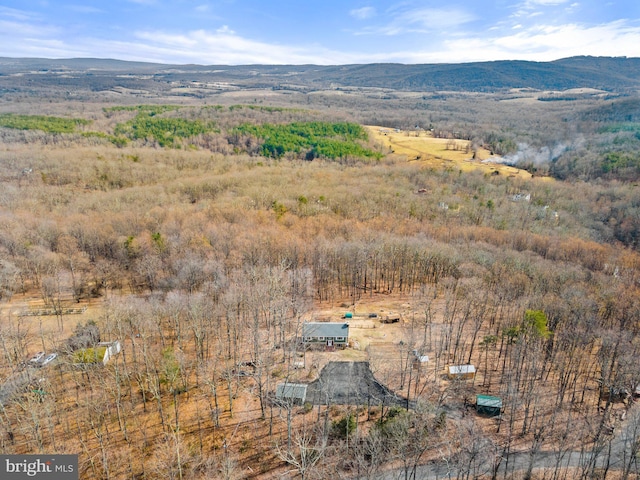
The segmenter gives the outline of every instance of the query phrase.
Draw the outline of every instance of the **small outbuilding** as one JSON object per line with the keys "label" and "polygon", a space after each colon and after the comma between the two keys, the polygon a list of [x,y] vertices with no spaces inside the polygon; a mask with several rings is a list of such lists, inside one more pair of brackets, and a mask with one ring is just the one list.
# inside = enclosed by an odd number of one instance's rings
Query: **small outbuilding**
{"label": "small outbuilding", "polygon": [[414,369],[421,369],[423,365],[425,365],[429,362],[429,358],[427,355],[423,355],[417,350],[413,350],[413,360],[412,364]]}
{"label": "small outbuilding", "polygon": [[478,414],[486,415],[491,417],[500,415],[502,411],[502,401],[499,397],[495,397],[486,395],[476,395],[476,410]]}
{"label": "small outbuilding", "polygon": [[281,383],[276,386],[276,401],[280,403],[302,405],[306,401],[307,384],[292,383],[286,382],[285,383]]}
{"label": "small outbuilding", "polygon": [[400,322],[402,318],[400,314],[389,314],[382,317],[381,320],[382,323],[396,323]]}
{"label": "small outbuilding", "polygon": [[73,364],[97,364],[101,363],[105,365],[116,355],[121,352],[121,345],[118,340],[111,342],[98,342],[95,347],[81,349],[76,351],[73,356]]}
{"label": "small outbuilding", "polygon": [[308,322],[303,324],[302,332],[303,342],[305,346],[318,345],[325,345],[327,348],[340,347],[344,348],[348,346],[349,338],[349,323],[321,322]]}
{"label": "small outbuilding", "polygon": [[464,365],[454,365],[448,367],[448,375],[449,379],[474,379],[476,372],[475,366],[470,364]]}

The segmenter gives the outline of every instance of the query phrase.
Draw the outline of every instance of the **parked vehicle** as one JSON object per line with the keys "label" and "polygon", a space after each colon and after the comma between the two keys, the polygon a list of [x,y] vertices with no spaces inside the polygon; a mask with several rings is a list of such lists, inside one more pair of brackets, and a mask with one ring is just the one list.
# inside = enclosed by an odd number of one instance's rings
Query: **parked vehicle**
{"label": "parked vehicle", "polygon": [[40,362],[45,355],[45,352],[43,351],[36,353],[32,358],[28,360],[28,363],[34,365],[32,364],[36,364],[40,363]]}
{"label": "parked vehicle", "polygon": [[50,363],[57,358],[57,353],[51,353],[42,361],[41,365],[44,366]]}

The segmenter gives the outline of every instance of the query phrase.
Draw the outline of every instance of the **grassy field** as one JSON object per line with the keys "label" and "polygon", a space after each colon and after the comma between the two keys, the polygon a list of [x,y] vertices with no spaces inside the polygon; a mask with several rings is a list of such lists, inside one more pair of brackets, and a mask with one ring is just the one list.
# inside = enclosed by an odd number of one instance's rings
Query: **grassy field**
{"label": "grassy field", "polygon": [[[506,165],[490,162],[492,155],[489,151],[483,148],[478,148],[474,159],[469,140],[458,139],[434,138],[430,132],[414,132],[391,129],[377,126],[368,126],[367,128],[372,139],[389,148],[392,153],[406,156],[408,161],[417,161],[435,168],[453,168],[465,171],[480,170],[489,173],[498,172],[503,175],[529,179],[532,175],[527,171]],[[483,163],[486,159],[490,161]]]}

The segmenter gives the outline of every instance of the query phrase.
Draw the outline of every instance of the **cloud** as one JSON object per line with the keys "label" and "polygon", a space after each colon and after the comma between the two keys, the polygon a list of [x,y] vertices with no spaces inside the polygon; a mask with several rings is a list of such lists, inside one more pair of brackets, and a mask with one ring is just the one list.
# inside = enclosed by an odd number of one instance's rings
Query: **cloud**
{"label": "cloud", "polygon": [[349,12],[351,16],[359,20],[363,20],[371,18],[376,15],[376,9],[373,7],[367,6],[369,7],[363,7],[358,9],[354,9]]}
{"label": "cloud", "polygon": [[527,0],[524,5],[533,6],[555,6],[564,4],[568,2],[568,0]]}
{"label": "cloud", "polygon": [[361,56],[333,51],[316,45],[303,46],[290,46],[256,41],[239,36],[225,26],[215,32],[200,30],[177,34],[158,31],[145,31],[137,32],[138,45],[130,51],[143,52],[134,59],[173,63],[226,64],[298,64],[311,63],[322,64],[351,63]]}
{"label": "cloud", "polygon": [[257,41],[237,35],[229,26],[224,25],[215,31],[199,30],[184,32],[169,32],[161,30],[149,30],[134,32],[131,38],[112,39],[84,36],[64,37],[69,30],[40,22],[26,12],[0,7],[0,56],[15,57],[38,57],[61,58],[80,57],[115,58],[124,60],[182,64],[190,63],[207,64],[296,64],[313,63],[326,65],[358,62],[363,57],[359,54],[332,50],[316,44],[290,46],[282,44]]}
{"label": "cloud", "polygon": [[406,12],[399,16],[396,20],[411,25],[417,25],[431,31],[435,29],[442,30],[457,27],[475,20],[475,16],[464,10],[455,8],[443,9],[433,9],[426,8]]}
{"label": "cloud", "polygon": [[476,20],[476,16],[463,9],[457,8],[420,8],[416,9],[400,9],[389,12],[392,17],[391,21],[385,25],[364,29],[355,33],[361,35],[383,35],[392,36],[410,33],[425,33],[437,31],[450,31],[470,22]]}
{"label": "cloud", "polygon": [[[517,18],[521,17],[530,18],[543,15],[553,7],[556,7],[567,4],[570,0],[524,0],[526,1],[514,5],[515,10],[512,16]],[[575,3],[568,7],[569,10],[570,8],[579,5]]]}
{"label": "cloud", "polygon": [[[595,26],[585,26],[577,24],[553,25],[540,25],[529,28],[528,30],[517,35],[494,39],[494,44],[504,48],[514,49],[521,52],[539,52],[548,57],[551,53],[551,57],[578,55],[620,55],[637,56],[640,52],[640,28],[628,26],[623,20]],[[614,53],[613,49],[619,53]]]}
{"label": "cloud", "polygon": [[[577,55],[640,57],[640,24],[624,20],[595,25],[572,23],[561,24],[557,16],[543,24],[544,17],[537,17],[535,25],[531,20],[510,18],[492,23],[483,20],[481,25],[469,29],[469,23],[480,20],[468,11],[458,8],[408,8],[406,4],[401,4],[383,13],[365,10],[373,7],[365,7],[349,12],[355,18],[373,13],[368,26],[354,34],[378,36],[380,41],[375,48],[369,48],[370,38],[365,38],[359,50],[356,42],[329,47],[332,36],[325,36],[315,44],[312,38],[307,44],[284,44],[285,40],[277,41],[262,41],[237,33],[228,25],[218,22],[219,28],[186,31],[157,29],[126,33],[115,39],[93,37],[92,31],[81,36],[67,28],[49,23],[49,19],[36,13],[0,6],[0,56],[57,57],[93,57],[181,64],[189,63],[208,64],[320,64],[327,65],[384,62],[417,63],[452,63],[506,59],[546,61]],[[570,4],[556,0],[536,0],[535,5],[563,5],[562,10]],[[416,36],[408,41],[401,35],[411,33]]]}
{"label": "cloud", "polygon": [[40,16],[31,12],[20,10],[12,8],[0,6],[0,17],[10,18],[16,21],[27,21],[32,20]]}
{"label": "cloud", "polygon": [[20,56],[44,56],[52,51],[59,43],[56,39],[63,31],[63,29],[44,23],[41,16],[37,13],[4,7],[0,7],[0,55],[15,57]]}
{"label": "cloud", "polygon": [[105,12],[105,11],[98,8],[89,6],[81,5],[68,5],[66,8],[75,12],[89,14],[101,14]]}
{"label": "cloud", "polygon": [[235,31],[231,30],[227,25],[223,25],[223,26],[216,30],[216,33],[222,35],[234,35],[235,33]]}
{"label": "cloud", "polygon": [[590,26],[576,24],[554,25],[539,25],[514,31],[506,29],[504,35],[496,35],[496,30],[491,31],[492,36],[463,37],[444,40],[439,50],[417,52],[395,53],[399,57],[403,57],[406,63],[439,62],[461,62],[503,59],[514,59],[536,61],[549,61],[579,55],[606,56],[623,56],[636,57],[640,56],[640,27],[630,25],[623,20],[600,25]]}
{"label": "cloud", "polygon": [[0,45],[4,44],[5,48],[9,50],[19,48],[24,41],[36,38],[45,38],[49,39],[56,36],[63,31],[56,27],[42,24],[36,21],[23,21],[3,20],[0,16],[0,39],[5,39],[0,41]]}
{"label": "cloud", "polygon": [[[0,22],[0,56],[19,57],[31,57],[64,58],[86,56],[99,56],[95,54],[89,55],[87,50],[83,48],[75,48],[61,40],[54,38],[59,34],[52,29],[44,31],[39,27],[34,26],[30,27],[24,24],[19,25],[18,29],[12,31],[11,27],[15,27],[15,24],[8,27],[6,23]],[[23,36],[19,43],[10,42],[6,39],[15,38],[19,35]],[[12,45],[9,47],[4,47],[4,45]]]}

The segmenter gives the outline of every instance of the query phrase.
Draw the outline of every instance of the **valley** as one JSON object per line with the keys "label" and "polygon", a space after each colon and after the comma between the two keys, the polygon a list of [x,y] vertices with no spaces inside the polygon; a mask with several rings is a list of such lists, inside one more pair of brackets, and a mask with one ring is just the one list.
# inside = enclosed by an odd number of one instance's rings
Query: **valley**
{"label": "valley", "polygon": [[[636,478],[640,420],[636,404],[639,381],[640,203],[640,104],[635,87],[619,79],[606,93],[592,85],[497,86],[487,91],[422,88],[401,79],[403,70],[347,67],[183,67],[84,61],[0,61],[0,446],[3,454],[79,454],[80,478],[222,478],[226,479],[327,478]],[[348,325],[348,343],[342,336],[308,340],[308,324]],[[476,411],[479,395],[500,400],[497,415]],[[308,388],[310,402],[285,397]],[[454,78],[443,71],[429,81]],[[105,356],[116,341],[122,350]]]}

